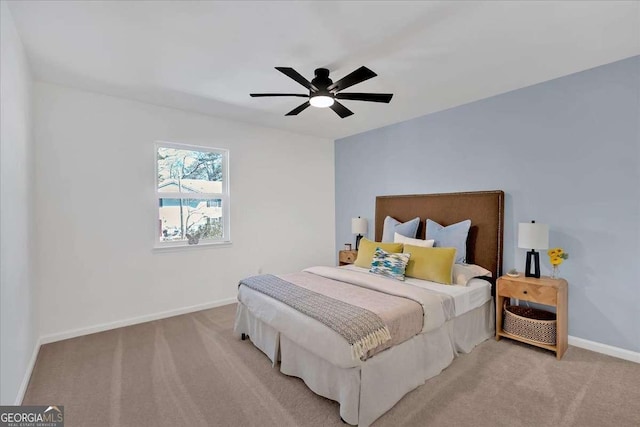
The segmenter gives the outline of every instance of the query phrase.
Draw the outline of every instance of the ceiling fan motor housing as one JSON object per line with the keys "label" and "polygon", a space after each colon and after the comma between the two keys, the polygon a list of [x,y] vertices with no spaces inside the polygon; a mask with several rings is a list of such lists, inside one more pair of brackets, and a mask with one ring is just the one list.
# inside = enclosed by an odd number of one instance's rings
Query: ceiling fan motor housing
{"label": "ceiling fan motor housing", "polygon": [[325,68],[319,68],[315,70],[315,78],[310,82],[319,90],[315,92],[310,90],[310,97],[317,96],[328,96],[333,97],[333,94],[328,91],[326,88],[334,82],[329,78],[329,70]]}

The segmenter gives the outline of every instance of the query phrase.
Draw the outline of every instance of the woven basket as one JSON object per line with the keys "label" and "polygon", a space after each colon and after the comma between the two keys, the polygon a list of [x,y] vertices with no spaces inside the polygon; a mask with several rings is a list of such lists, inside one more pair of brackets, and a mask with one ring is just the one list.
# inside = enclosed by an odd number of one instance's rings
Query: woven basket
{"label": "woven basket", "polygon": [[550,345],[556,345],[556,314],[554,313],[539,309],[520,306],[505,305],[503,315],[504,320],[503,329],[505,332],[540,343]]}

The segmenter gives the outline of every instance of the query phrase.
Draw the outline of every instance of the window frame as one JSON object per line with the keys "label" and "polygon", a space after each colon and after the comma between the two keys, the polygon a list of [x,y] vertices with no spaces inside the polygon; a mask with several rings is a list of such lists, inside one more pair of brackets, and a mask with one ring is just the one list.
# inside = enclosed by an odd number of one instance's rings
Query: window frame
{"label": "window frame", "polygon": [[[229,149],[163,141],[159,140],[154,143],[154,180],[155,192],[154,203],[156,215],[156,219],[154,225],[154,249],[196,248],[201,247],[224,246],[231,244],[230,223],[230,218]],[[222,155],[222,193],[191,193],[181,192],[169,193],[158,191],[158,150],[161,148],[171,148],[173,149],[216,153]],[[197,244],[189,244],[187,240],[181,241],[161,241],[160,234],[158,229],[161,219],[159,205],[161,199],[199,199],[203,200],[220,199],[222,204],[222,213],[223,235],[221,239],[208,239],[199,241]]]}

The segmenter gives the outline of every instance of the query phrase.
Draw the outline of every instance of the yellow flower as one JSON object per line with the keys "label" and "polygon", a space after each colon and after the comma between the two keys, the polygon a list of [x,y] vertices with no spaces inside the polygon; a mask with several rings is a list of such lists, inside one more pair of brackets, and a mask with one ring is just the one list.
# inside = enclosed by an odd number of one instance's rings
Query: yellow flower
{"label": "yellow flower", "polygon": [[548,252],[547,251],[549,257],[553,257],[557,255],[557,249],[555,248],[551,248],[553,249],[549,249]]}
{"label": "yellow flower", "polygon": [[556,254],[558,256],[562,256],[564,252],[565,251],[561,248],[555,248]]}
{"label": "yellow flower", "polygon": [[563,258],[559,257],[555,256],[557,257],[551,257],[550,261],[553,266],[558,266],[563,262]]}

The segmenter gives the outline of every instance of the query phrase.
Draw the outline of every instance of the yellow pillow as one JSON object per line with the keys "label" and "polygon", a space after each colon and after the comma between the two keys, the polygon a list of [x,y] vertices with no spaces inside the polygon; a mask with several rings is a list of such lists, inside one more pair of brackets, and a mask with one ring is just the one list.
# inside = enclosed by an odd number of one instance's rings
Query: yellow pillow
{"label": "yellow pillow", "polygon": [[401,253],[403,248],[403,243],[383,243],[371,241],[365,238],[362,238],[359,244],[358,253],[357,257],[354,263],[357,266],[369,269],[371,266],[375,251],[378,247],[389,253]]}
{"label": "yellow pillow", "polygon": [[410,245],[404,245],[404,251],[402,252],[412,254],[406,268],[405,276],[436,282],[449,285],[452,283],[452,271],[456,255],[456,249],[445,247],[421,247]]}

